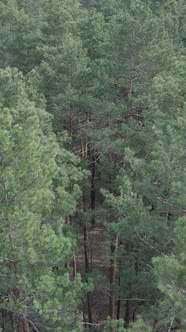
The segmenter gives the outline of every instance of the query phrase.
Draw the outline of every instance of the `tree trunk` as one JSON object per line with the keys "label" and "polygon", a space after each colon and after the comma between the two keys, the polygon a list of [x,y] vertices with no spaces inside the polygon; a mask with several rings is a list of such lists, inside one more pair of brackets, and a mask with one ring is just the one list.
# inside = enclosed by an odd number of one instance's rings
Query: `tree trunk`
{"label": "tree trunk", "polygon": [[90,206],[92,211],[91,224],[93,228],[95,224],[95,218],[94,214],[95,206],[95,196],[96,198],[95,191],[95,176],[96,166],[94,152],[91,157],[91,202]]}
{"label": "tree trunk", "polygon": [[124,322],[124,327],[127,328],[129,327],[130,319],[130,302],[127,298],[126,302],[126,306],[124,319],[125,323]]}
{"label": "tree trunk", "polygon": [[120,318],[121,302],[121,258],[119,258],[118,269],[119,270],[118,273],[119,274],[118,279],[118,285],[119,293],[117,303],[117,315],[116,317],[118,321]]}
{"label": "tree trunk", "polygon": [[[84,250],[85,264],[85,268],[86,280],[88,283],[88,279],[87,276],[90,271],[89,266],[88,248],[88,230],[86,225],[84,225]],[[91,292],[88,291],[86,294],[87,302],[88,321],[88,323],[92,323],[93,322],[92,317],[92,312],[91,297]],[[91,328],[91,325],[89,325],[89,328]]]}
{"label": "tree trunk", "polygon": [[87,275],[90,271],[89,270],[89,264],[88,249],[88,232],[87,225],[84,225],[83,231],[84,233],[84,250],[85,266],[85,272]]}
{"label": "tree trunk", "polygon": [[5,330],[5,326],[6,316],[6,310],[5,309],[1,309],[1,314],[2,328],[2,332],[6,331]]}
{"label": "tree trunk", "polygon": [[77,268],[76,255],[74,254],[72,265],[73,265],[73,278],[75,279],[77,275]]}
{"label": "tree trunk", "polygon": [[25,318],[23,318],[20,320],[19,329],[18,327],[18,332],[30,332],[30,328],[29,323]]}
{"label": "tree trunk", "polygon": [[115,318],[115,294],[113,290],[113,287],[115,283],[116,275],[116,260],[115,256],[118,244],[118,237],[115,238],[117,239],[112,239],[110,248],[111,250],[110,268],[110,288],[109,305],[109,315],[112,320],[116,319]]}

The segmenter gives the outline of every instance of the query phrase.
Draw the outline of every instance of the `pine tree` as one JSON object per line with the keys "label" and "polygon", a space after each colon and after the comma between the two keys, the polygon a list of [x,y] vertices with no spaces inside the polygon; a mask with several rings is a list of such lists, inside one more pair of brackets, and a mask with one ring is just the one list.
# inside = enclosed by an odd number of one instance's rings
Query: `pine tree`
{"label": "pine tree", "polygon": [[[75,246],[75,241],[65,226],[65,220],[68,215],[73,213],[80,192],[76,183],[81,175],[77,168],[74,176],[76,160],[64,150],[61,150],[51,129],[50,117],[43,109],[42,100],[38,100],[37,104],[29,100],[27,87],[23,75],[15,69],[0,70],[0,84],[1,88],[0,97],[1,106],[0,137],[1,150],[0,157],[0,191],[1,209],[0,213],[1,225],[0,255],[1,275],[0,287],[1,291],[1,327],[6,330],[23,332],[40,330],[73,331],[81,331],[77,318],[77,303],[81,293],[82,285],[79,277],[73,280],[69,269],[65,263],[72,259]],[[70,194],[68,187],[72,188]]]}
{"label": "pine tree", "polygon": [[[144,310],[146,314],[151,310],[151,305],[161,296],[157,290],[155,281],[153,276],[151,259],[155,255],[172,251],[171,239],[175,221],[183,212],[183,198],[185,194],[184,186],[180,184],[185,182],[184,169],[184,153],[182,148],[184,125],[184,84],[183,77],[185,70],[185,61],[181,44],[178,49],[179,40],[178,36],[179,16],[170,15],[173,10],[172,4],[169,8],[169,14],[164,12],[155,13],[151,6],[141,1],[137,1],[130,4],[126,2],[122,7],[119,1],[120,9],[119,13],[115,13],[115,8],[113,8],[113,15],[109,17],[111,27],[112,53],[110,53],[110,92],[109,99],[110,105],[109,122],[110,136],[105,129],[105,137],[109,146],[110,155],[108,159],[111,164],[105,168],[109,179],[109,171],[117,170],[112,176],[112,181],[108,181],[107,192],[102,191],[106,198],[106,210],[111,212],[111,216],[104,217],[106,221],[111,220],[107,227],[111,237],[112,244],[114,236],[119,238],[118,248],[111,252],[118,265],[118,285],[112,282],[112,295],[117,301],[117,318],[120,319],[121,299],[126,298],[124,310],[125,327],[129,326],[130,321],[135,318],[138,311]],[[104,140],[104,130],[101,134]],[[172,28],[175,23],[175,32]]]}
{"label": "pine tree", "polygon": [[161,292],[165,294],[165,297],[161,304],[161,309],[160,318],[161,324],[167,327],[181,330],[185,329],[186,323],[186,319],[185,321],[186,314],[185,310],[186,306],[186,299],[185,295],[186,289],[186,258],[185,254],[186,238],[186,222],[185,217],[178,220],[175,230],[175,248],[172,254],[160,257],[154,258],[153,261],[155,268],[155,274],[158,281],[158,286]]}
{"label": "pine tree", "polygon": [[1,68],[5,68],[8,66],[16,67],[20,70],[25,73],[29,72],[30,70],[41,62],[41,56],[38,49],[38,46],[41,42],[41,33],[42,19],[40,11],[40,2],[38,2],[38,9],[36,5],[35,10],[28,12],[26,8],[23,4],[19,6],[15,0],[11,0],[9,1],[0,1],[0,39],[1,37],[0,49],[1,59],[0,64]]}
{"label": "pine tree", "polygon": [[[16,66],[25,76],[13,69],[1,71],[1,158],[1,204],[2,221],[2,238],[8,240],[1,243],[3,277],[1,283],[3,328],[8,329],[9,316],[14,330],[34,329],[33,324],[41,330],[79,330],[75,323],[78,298],[82,286],[76,277],[77,269],[74,251],[77,236],[80,240],[84,253],[84,277],[86,281],[94,275],[96,289],[96,278],[103,279],[102,290],[108,294],[108,330],[151,331],[152,327],[157,330],[183,324],[184,311],[178,310],[183,304],[179,296],[183,289],[184,269],[181,277],[183,251],[179,256],[174,239],[176,222],[185,212],[185,120],[185,5],[183,0],[148,1],[108,0],[80,1],[40,0],[36,3],[32,0],[1,0],[0,5],[0,67]],[[104,232],[107,257],[103,259],[109,262],[108,273],[103,272],[90,249],[90,239],[98,224]],[[84,323],[94,324],[94,311],[92,299],[96,301],[97,292],[94,296],[86,288],[85,297]],[[171,263],[177,267],[174,283],[180,278],[182,284],[176,293],[174,288],[166,287],[165,282]],[[89,176],[85,179],[79,163],[79,155],[84,169],[89,170]],[[77,201],[80,195],[79,180],[84,195],[77,208]],[[158,289],[154,274],[152,260],[153,256],[161,256],[154,260]],[[162,319],[161,310],[169,312],[166,320]],[[177,307],[171,304],[173,296],[179,301]],[[178,228],[184,230],[184,224],[180,221]],[[51,120],[57,137],[52,133]],[[47,108],[52,117],[43,110]],[[64,133],[64,129],[69,133],[70,138]],[[143,317],[138,320],[138,313]]]}

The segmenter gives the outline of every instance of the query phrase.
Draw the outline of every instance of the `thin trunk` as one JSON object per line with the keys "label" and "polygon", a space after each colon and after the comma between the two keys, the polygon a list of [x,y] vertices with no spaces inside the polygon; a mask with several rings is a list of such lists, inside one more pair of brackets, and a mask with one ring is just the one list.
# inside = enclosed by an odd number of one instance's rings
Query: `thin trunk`
{"label": "thin trunk", "polygon": [[95,176],[96,166],[94,153],[93,152],[91,159],[91,202],[90,206],[92,211],[92,215],[91,222],[93,228],[95,224],[95,218],[94,214],[95,206],[96,202],[95,204],[95,196],[96,198],[95,191]]}
{"label": "thin trunk", "polygon": [[[116,252],[118,244],[118,237],[114,238],[114,236],[111,237],[110,248],[110,252],[111,256],[110,261],[110,273],[109,278],[110,283],[109,300],[109,316],[113,321],[115,318],[115,293],[113,289],[114,285],[115,285],[116,273]],[[111,164],[113,159],[112,156],[112,152],[110,151],[109,156],[109,160]],[[109,119],[109,126],[110,130],[112,128],[111,119]],[[110,185],[112,182],[112,177],[110,174],[109,177]],[[110,332],[114,331],[113,330],[112,325],[110,328]],[[112,188],[110,186],[110,192],[112,192]]]}
{"label": "thin trunk", "polygon": [[[83,227],[84,248],[84,252],[85,268],[85,279],[87,283],[88,281],[88,275],[90,271],[89,257],[88,242],[89,244],[88,233],[88,228],[86,222],[85,223]],[[92,324],[93,321],[92,316],[92,304],[91,306],[92,298],[91,292],[88,291],[86,294],[87,309],[88,317],[88,323],[91,324]],[[82,143],[81,152],[81,157],[87,159],[89,155],[89,144],[86,139],[85,143],[83,145]],[[84,194],[83,199],[83,207],[85,213],[87,210],[87,206],[86,197]],[[91,327],[91,325],[87,325],[89,326],[90,329]]]}
{"label": "thin trunk", "polygon": [[[74,279],[76,278],[77,274],[77,268],[76,255],[74,254],[72,262],[70,262],[70,266],[71,265],[73,270],[72,274]],[[73,220],[72,216],[68,215],[70,216],[67,217],[66,224],[71,225],[72,228],[73,224]],[[66,263],[66,268],[69,268],[69,262]]]}
{"label": "thin trunk", "polygon": [[87,275],[90,271],[89,270],[89,264],[88,249],[88,232],[87,225],[85,224],[83,229],[84,235],[84,250],[85,266],[85,272]]}
{"label": "thin trunk", "polygon": [[13,331],[13,332],[17,332],[16,322],[15,315],[11,313],[10,314],[10,319]]}
{"label": "thin trunk", "polygon": [[[87,145],[87,158],[89,159],[90,163],[91,181],[90,201],[90,208],[92,212],[92,216],[91,221],[92,227],[94,226],[95,222],[94,212],[95,206],[95,178],[96,164],[95,160],[96,158],[94,152],[94,150],[90,143],[90,141]],[[91,113],[89,112],[87,112],[86,117],[90,124],[92,122]]]}
{"label": "thin trunk", "polygon": [[1,309],[1,315],[2,319],[1,317],[2,325],[2,331],[4,331],[5,325],[5,321],[6,313],[4,309]]}
{"label": "thin trunk", "polygon": [[[84,225],[84,250],[85,264],[85,268],[86,280],[88,283],[87,275],[90,271],[89,265],[88,248],[88,230],[86,225]],[[92,295],[91,297],[91,292],[88,291],[86,294],[87,302],[88,321],[88,323],[92,323],[93,322],[92,315],[92,307],[91,302]],[[91,328],[91,325],[89,325],[89,328]]]}
{"label": "thin trunk", "polygon": [[124,322],[124,327],[127,328],[129,327],[130,319],[130,302],[127,298],[126,302],[126,306],[124,319],[125,323]]}
{"label": "thin trunk", "polygon": [[[88,323],[92,324],[93,323],[92,314],[92,297],[91,292],[87,292],[87,301],[88,317]],[[89,329],[91,329],[91,325],[89,325]]]}
{"label": "thin trunk", "polygon": [[73,278],[75,279],[77,275],[77,266],[76,255],[74,254],[72,265],[73,265]]}
{"label": "thin trunk", "polygon": [[93,265],[93,246],[94,236],[92,233],[90,244],[90,270],[92,273]]}
{"label": "thin trunk", "polygon": [[117,315],[116,317],[118,321],[120,319],[121,303],[121,258],[119,258],[118,268],[118,272],[119,276],[118,277],[118,285],[119,293],[117,303]]}
{"label": "thin trunk", "polygon": [[109,305],[109,315],[112,320],[116,319],[115,318],[115,294],[113,290],[113,286],[115,285],[116,275],[116,260],[115,256],[118,244],[118,238],[117,236],[115,240],[114,238],[111,242],[111,246],[110,247],[111,251],[110,268],[110,288]]}

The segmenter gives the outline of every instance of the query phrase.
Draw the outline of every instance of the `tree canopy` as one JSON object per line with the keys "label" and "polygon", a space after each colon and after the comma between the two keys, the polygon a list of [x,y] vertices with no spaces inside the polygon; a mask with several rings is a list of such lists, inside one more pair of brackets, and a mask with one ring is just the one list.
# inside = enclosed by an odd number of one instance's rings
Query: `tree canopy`
{"label": "tree canopy", "polygon": [[184,0],[165,0],[161,1],[143,0],[88,0],[38,0],[0,0],[0,300],[0,331],[7,332],[61,331],[66,332],[94,331],[115,332],[133,331],[162,332],[185,331],[186,325],[185,300],[186,284],[185,253],[186,219],[185,215],[186,183],[185,151],[186,139],[186,79],[186,6]]}

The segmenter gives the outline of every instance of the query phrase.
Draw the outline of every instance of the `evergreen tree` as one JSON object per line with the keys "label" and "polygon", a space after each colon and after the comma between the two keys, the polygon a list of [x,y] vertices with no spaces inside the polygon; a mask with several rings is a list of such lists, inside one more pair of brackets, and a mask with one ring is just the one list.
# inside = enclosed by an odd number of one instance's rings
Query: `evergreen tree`
{"label": "evergreen tree", "polygon": [[186,325],[186,319],[185,321],[186,314],[185,310],[186,306],[186,262],[185,250],[186,242],[186,222],[185,217],[178,220],[175,230],[175,248],[173,252],[170,256],[165,255],[161,257],[154,258],[153,261],[155,268],[155,274],[157,278],[158,282],[158,286],[161,291],[165,294],[165,298],[161,305],[160,321],[163,326],[163,323],[165,327],[177,329],[185,329]]}
{"label": "evergreen tree", "polygon": [[16,1],[10,1],[3,2],[5,1],[0,1],[0,36],[1,40],[0,47],[0,53],[1,57],[0,64],[1,68],[5,68],[8,66],[18,67],[17,68],[25,73],[29,72],[35,65],[40,63],[41,59],[41,56],[39,52],[38,47],[41,41],[41,32],[42,20],[40,10],[39,8],[35,11],[29,12],[24,8],[23,4],[19,7]]}
{"label": "evergreen tree", "polygon": [[[79,238],[84,254],[84,263],[78,255],[79,269],[84,272],[84,279],[94,276],[95,286],[94,296],[86,289],[83,316],[85,327],[87,319],[90,329],[98,314],[93,306],[97,299],[97,279],[104,279],[99,286],[104,294],[101,299],[110,317],[105,328],[111,331],[140,331],[184,329],[184,295],[184,254],[183,249],[184,218],[176,227],[176,241],[174,228],[177,220],[185,214],[185,63],[185,5],[183,0],[165,0],[161,1],[141,0],[86,0],[49,0],[45,1],[11,0],[0,0],[0,67],[15,66],[24,73],[9,68],[0,72],[1,131],[0,174],[1,216],[1,253],[2,279],[0,284],[2,297],[2,328],[23,331],[34,330],[34,326],[40,330],[79,330],[76,309],[82,286],[76,275],[75,238]],[[94,252],[94,240],[102,229],[107,257],[103,257],[104,270],[97,259],[99,244]],[[90,172],[86,179],[79,164],[79,155],[84,169]],[[79,180],[84,194],[77,207],[77,201],[80,195]],[[171,275],[170,282],[166,285],[169,268]],[[154,259],[155,277],[153,271],[152,257],[161,256]],[[57,135],[52,134],[51,122]],[[101,320],[107,319],[104,311]],[[44,111],[45,103],[47,110],[52,116]],[[64,133],[64,129],[69,133],[70,138]],[[176,297],[176,304],[171,303]],[[166,318],[161,315],[166,312]]]}
{"label": "evergreen tree", "polygon": [[[43,108],[43,101],[38,99],[37,104],[29,100],[28,93],[23,76],[15,69],[0,70],[0,84],[1,88],[0,97],[1,108],[0,135],[1,152],[0,157],[0,192],[1,208],[0,212],[1,226],[0,239],[1,291],[1,327],[6,331],[36,331],[38,326],[40,331],[54,330],[59,331],[81,331],[77,318],[77,303],[81,293],[82,286],[79,277],[73,280],[69,269],[65,263],[72,259],[75,246],[75,241],[64,225],[66,217],[74,211],[77,198],[80,192],[76,184],[82,174],[75,167],[76,160],[64,150],[61,150],[51,129],[50,118]],[[67,190],[71,186],[71,193]],[[77,175],[72,176],[75,170]]]}
{"label": "evergreen tree", "polygon": [[[151,6],[141,1],[137,1],[130,4],[126,2],[123,6],[118,2],[121,7],[119,13],[115,13],[115,8],[113,8],[113,15],[108,17],[111,25],[112,51],[110,58],[110,101],[109,126],[110,134],[105,130],[107,142],[109,146],[108,160],[111,164],[106,170],[109,192],[102,191],[106,198],[106,213],[105,218],[111,239],[111,269],[112,275],[116,274],[116,261],[118,265],[118,286],[114,276],[111,285],[112,296],[117,304],[117,318],[120,318],[122,299],[126,299],[124,310],[125,327],[128,327],[131,319],[135,319],[136,314],[143,310],[147,316],[151,310],[151,304],[155,303],[160,296],[153,276],[151,260],[153,256],[171,251],[173,247],[171,241],[176,219],[183,213],[184,207],[182,198],[185,197],[185,189],[181,183],[185,183],[184,152],[182,147],[184,134],[184,84],[183,77],[185,70],[185,61],[182,47],[178,48],[179,41],[177,31],[179,23],[178,16],[171,16],[173,6],[169,5],[169,17],[167,12],[154,12]],[[100,135],[104,140],[104,130]],[[176,31],[172,29],[174,23]],[[114,166],[116,170],[113,174]],[[112,319],[114,314],[112,309]]]}

